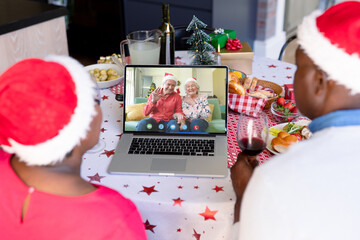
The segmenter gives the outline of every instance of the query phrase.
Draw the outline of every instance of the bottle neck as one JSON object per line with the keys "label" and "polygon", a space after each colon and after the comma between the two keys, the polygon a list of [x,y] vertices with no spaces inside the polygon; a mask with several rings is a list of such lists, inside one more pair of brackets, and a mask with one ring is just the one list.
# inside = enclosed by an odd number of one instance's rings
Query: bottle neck
{"label": "bottle neck", "polygon": [[170,21],[169,9],[169,5],[167,4],[163,4],[163,22],[165,22],[169,23]]}

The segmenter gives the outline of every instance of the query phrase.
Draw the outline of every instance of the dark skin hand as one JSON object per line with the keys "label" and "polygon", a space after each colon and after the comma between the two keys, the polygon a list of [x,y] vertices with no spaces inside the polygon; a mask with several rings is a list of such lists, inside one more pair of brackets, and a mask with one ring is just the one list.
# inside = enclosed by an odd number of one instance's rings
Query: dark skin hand
{"label": "dark skin hand", "polygon": [[231,173],[232,184],[236,195],[236,200],[234,212],[234,223],[238,222],[239,220],[240,210],[242,198],[247,185],[252,175],[254,170],[258,165],[258,161],[256,160],[256,156],[249,156],[245,154],[239,152],[236,163],[233,165],[230,171]]}

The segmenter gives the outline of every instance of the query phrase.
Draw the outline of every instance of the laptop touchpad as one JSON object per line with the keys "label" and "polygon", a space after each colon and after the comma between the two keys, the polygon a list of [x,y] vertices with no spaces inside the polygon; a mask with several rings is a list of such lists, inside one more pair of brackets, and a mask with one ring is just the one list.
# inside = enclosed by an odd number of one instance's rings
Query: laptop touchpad
{"label": "laptop touchpad", "polygon": [[153,158],[150,170],[155,171],[163,171],[167,172],[178,171],[185,171],[186,163],[186,158],[172,158],[174,159],[166,158]]}

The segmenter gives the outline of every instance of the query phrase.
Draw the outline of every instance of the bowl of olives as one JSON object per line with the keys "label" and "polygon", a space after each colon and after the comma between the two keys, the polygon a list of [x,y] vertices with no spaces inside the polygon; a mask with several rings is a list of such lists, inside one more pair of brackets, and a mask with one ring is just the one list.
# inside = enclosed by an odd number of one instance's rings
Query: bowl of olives
{"label": "bowl of olives", "polygon": [[92,64],[94,65],[89,65],[85,67],[85,71],[86,70],[93,76],[96,81],[99,88],[108,88],[116,85],[120,83],[123,79],[124,72],[123,69],[118,66],[114,64]]}

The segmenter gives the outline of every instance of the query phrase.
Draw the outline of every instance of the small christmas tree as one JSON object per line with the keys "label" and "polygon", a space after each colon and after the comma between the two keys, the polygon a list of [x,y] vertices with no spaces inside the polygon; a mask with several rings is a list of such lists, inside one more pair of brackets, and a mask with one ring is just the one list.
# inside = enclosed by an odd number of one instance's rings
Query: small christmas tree
{"label": "small christmas tree", "polygon": [[186,30],[187,31],[193,31],[193,33],[189,39],[187,40],[187,44],[191,45],[191,46],[190,50],[193,57],[192,64],[195,65],[211,65],[216,63],[214,59],[214,54],[215,50],[213,46],[207,42],[211,41],[211,37],[202,30],[203,29],[204,29],[207,25],[201,21],[195,16],[193,16],[193,18]]}
{"label": "small christmas tree", "polygon": [[156,88],[156,84],[155,83],[151,83],[150,87],[148,91],[148,94],[146,96],[148,99],[150,95]]}

